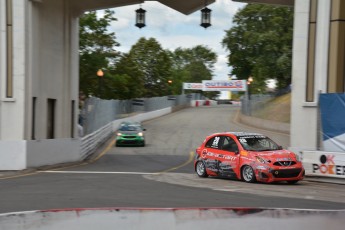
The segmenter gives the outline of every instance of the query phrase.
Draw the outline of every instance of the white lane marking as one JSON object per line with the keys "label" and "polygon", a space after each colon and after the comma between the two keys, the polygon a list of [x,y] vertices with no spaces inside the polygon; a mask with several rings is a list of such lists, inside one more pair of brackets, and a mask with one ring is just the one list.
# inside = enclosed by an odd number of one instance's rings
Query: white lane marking
{"label": "white lane marking", "polygon": [[67,173],[74,174],[121,174],[138,175],[157,175],[160,173],[154,173],[136,172],[110,172],[92,171],[51,171],[47,170],[49,171],[40,171],[43,173],[64,173],[69,174]]}

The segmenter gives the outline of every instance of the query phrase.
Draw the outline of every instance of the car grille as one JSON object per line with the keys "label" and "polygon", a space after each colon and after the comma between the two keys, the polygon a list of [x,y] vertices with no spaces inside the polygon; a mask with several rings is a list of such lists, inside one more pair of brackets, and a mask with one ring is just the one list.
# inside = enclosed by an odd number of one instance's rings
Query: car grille
{"label": "car grille", "polygon": [[272,175],[276,178],[286,178],[297,177],[300,173],[302,169],[284,169],[280,170],[272,170]]}
{"label": "car grille", "polygon": [[123,138],[130,139],[134,139],[138,136],[132,135],[125,135],[127,136],[123,136]]}
{"label": "car grille", "polygon": [[273,165],[278,166],[291,166],[296,164],[296,162],[294,161],[278,161],[274,163],[273,164]]}

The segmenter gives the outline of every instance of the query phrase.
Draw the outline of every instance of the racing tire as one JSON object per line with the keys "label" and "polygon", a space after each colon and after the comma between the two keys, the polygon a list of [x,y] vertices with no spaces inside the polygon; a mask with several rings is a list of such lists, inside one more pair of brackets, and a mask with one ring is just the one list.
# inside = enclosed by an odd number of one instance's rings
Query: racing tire
{"label": "racing tire", "polygon": [[241,173],[242,179],[243,181],[248,183],[252,183],[256,181],[255,173],[252,167],[248,165],[246,165],[242,167]]}
{"label": "racing tire", "polygon": [[195,170],[197,175],[200,177],[204,177],[202,178],[208,177],[208,175],[206,171],[206,167],[204,163],[205,162],[200,161],[199,160],[196,164]]}
{"label": "racing tire", "polygon": [[288,184],[295,184],[300,180],[293,180],[291,181],[287,181]]}

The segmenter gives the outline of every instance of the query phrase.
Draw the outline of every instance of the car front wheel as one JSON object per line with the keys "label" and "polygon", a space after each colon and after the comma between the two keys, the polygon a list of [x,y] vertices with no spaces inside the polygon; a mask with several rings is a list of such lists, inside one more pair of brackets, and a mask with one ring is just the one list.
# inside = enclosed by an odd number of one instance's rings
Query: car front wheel
{"label": "car front wheel", "polygon": [[250,183],[252,183],[256,181],[255,174],[255,173],[252,167],[248,165],[247,165],[243,167],[241,173],[242,171],[242,178],[245,182]]}
{"label": "car front wheel", "polygon": [[198,161],[196,165],[196,172],[199,177],[208,177],[206,170],[205,164],[201,161]]}

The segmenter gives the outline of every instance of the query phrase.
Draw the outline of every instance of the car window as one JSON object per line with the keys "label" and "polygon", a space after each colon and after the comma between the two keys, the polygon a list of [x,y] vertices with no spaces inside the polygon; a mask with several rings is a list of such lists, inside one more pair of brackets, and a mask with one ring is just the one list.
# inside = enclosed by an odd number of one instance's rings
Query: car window
{"label": "car window", "polygon": [[122,131],[139,131],[141,130],[141,126],[134,124],[135,125],[131,124],[124,124],[120,126],[119,130]]}
{"label": "car window", "polygon": [[210,148],[218,149],[219,148],[220,140],[220,136],[216,136],[212,138],[205,144],[205,147]]}
{"label": "car window", "polygon": [[231,152],[235,152],[239,151],[238,147],[236,143],[231,137],[225,136],[223,142],[222,146],[222,150],[228,151]]}
{"label": "car window", "polygon": [[239,137],[239,141],[245,150],[254,151],[265,151],[278,150],[281,148],[276,143],[267,137],[261,136],[247,136],[245,137]]}

